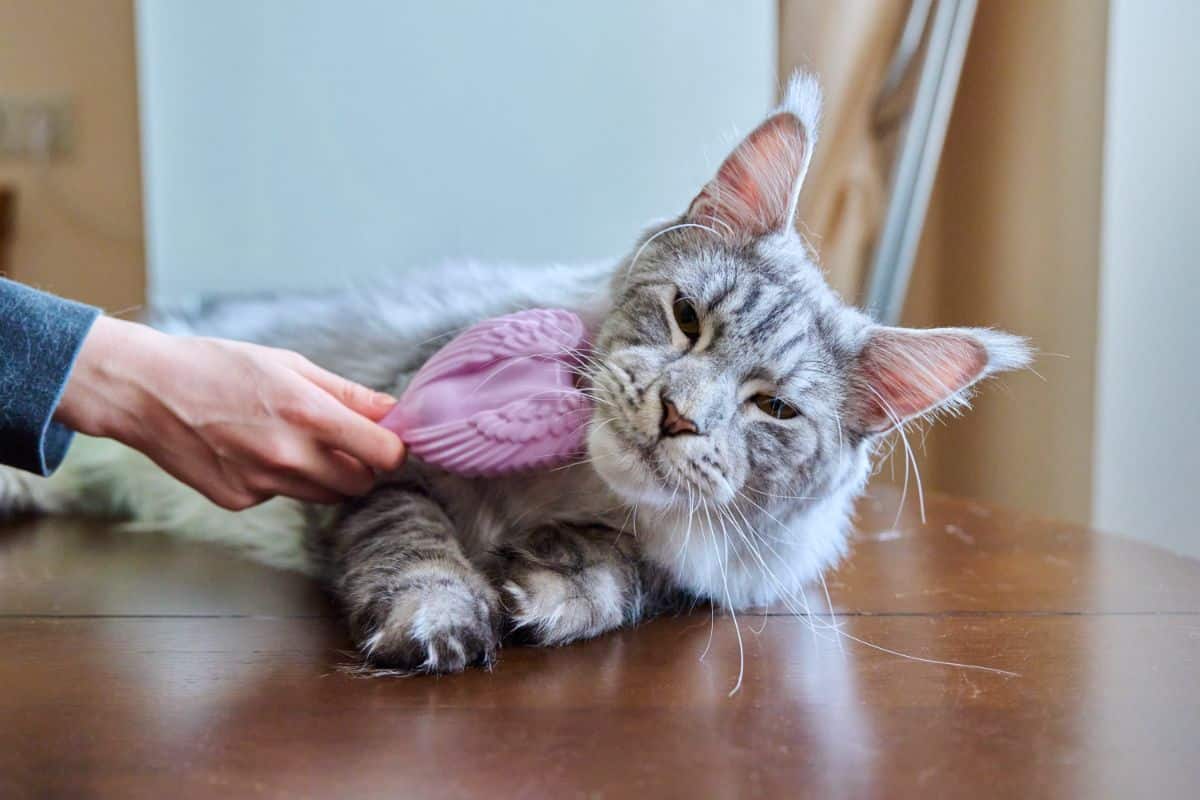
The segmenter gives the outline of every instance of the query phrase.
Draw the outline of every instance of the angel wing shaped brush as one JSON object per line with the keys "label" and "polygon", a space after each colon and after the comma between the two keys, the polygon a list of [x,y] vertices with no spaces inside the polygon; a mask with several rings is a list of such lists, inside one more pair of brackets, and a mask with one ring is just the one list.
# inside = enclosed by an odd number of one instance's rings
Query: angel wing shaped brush
{"label": "angel wing shaped brush", "polygon": [[560,309],[532,309],[484,321],[464,331],[436,353],[414,376],[395,408],[379,423],[401,436],[411,453],[430,464],[458,474],[487,477],[565,464],[583,449],[584,436],[591,409],[590,399],[576,384],[578,358],[587,346],[585,325],[577,315]]}

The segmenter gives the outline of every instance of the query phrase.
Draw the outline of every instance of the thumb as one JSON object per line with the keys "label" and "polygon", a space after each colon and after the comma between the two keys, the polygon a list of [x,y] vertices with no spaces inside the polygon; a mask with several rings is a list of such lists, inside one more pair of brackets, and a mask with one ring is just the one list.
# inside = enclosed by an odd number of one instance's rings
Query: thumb
{"label": "thumb", "polygon": [[389,394],[378,392],[307,362],[300,369],[301,374],[328,393],[349,409],[373,421],[379,421],[396,405],[397,400]]}

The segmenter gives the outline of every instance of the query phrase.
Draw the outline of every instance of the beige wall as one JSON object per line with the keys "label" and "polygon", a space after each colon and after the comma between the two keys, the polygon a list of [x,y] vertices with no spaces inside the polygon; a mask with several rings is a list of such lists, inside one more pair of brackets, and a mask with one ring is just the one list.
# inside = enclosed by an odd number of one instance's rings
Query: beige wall
{"label": "beige wall", "polygon": [[[1101,0],[980,0],[905,315],[906,325],[989,325],[1028,335],[1042,352],[1033,372],[1006,377],[983,389],[972,413],[912,434],[926,488],[971,496],[1052,517],[1087,521],[1090,511],[1107,3]],[[880,113],[875,102],[908,5],[905,0],[781,0],[781,72],[801,66],[817,69],[831,96],[812,177],[804,198],[801,221],[818,246],[832,283],[853,298],[871,251],[888,189],[892,116]],[[880,479],[903,478],[903,465],[897,460],[895,472],[885,467]]]}
{"label": "beige wall", "polygon": [[0,95],[25,96],[43,93],[69,97],[74,103],[74,148],[70,155],[44,166],[0,156],[0,185],[15,187],[17,195],[17,223],[8,260],[10,277],[118,311],[143,303],[144,265],[134,26],[132,0],[0,0]]}
{"label": "beige wall", "polygon": [[982,0],[978,11],[906,313],[908,325],[968,324],[998,326],[1029,336],[1043,354],[1034,366],[1045,380],[1030,372],[1008,377],[984,390],[968,417],[934,427],[927,438],[926,485],[1058,518],[1087,521],[1090,514],[1107,11],[1107,3],[1094,0]]}

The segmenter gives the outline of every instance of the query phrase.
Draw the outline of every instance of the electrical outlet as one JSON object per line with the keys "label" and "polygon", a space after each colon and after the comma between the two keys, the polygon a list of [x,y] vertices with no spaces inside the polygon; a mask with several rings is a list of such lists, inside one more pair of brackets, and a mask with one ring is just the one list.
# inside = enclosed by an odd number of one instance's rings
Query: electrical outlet
{"label": "electrical outlet", "polygon": [[70,153],[73,142],[73,125],[71,104],[68,100],[58,97],[26,97],[0,96],[0,158],[24,158],[41,160],[62,157]]}

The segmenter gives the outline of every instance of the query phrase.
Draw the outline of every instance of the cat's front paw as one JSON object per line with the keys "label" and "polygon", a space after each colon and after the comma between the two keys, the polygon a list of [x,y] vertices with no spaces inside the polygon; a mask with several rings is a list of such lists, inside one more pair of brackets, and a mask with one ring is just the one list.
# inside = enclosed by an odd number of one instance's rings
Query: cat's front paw
{"label": "cat's front paw", "polygon": [[509,576],[501,586],[502,602],[508,618],[510,633],[518,640],[544,646],[565,644],[581,639],[590,638],[622,625],[626,619],[625,597],[618,583],[602,570],[592,570],[570,575],[548,568],[532,565]]}
{"label": "cat's front paw", "polygon": [[499,641],[499,621],[498,599],[494,590],[482,579],[474,580],[454,575],[441,575],[431,580],[419,581],[394,595],[386,612],[376,624],[369,626],[357,644],[369,667],[415,673],[454,673],[474,665],[489,666],[493,663]]}

